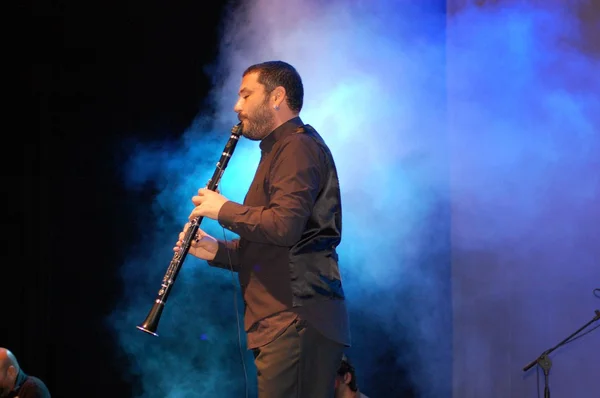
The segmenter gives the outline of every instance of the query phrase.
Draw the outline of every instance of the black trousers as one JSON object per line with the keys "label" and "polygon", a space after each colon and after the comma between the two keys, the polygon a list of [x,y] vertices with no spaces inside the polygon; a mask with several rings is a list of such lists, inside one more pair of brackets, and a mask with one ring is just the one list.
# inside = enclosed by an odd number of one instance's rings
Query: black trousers
{"label": "black trousers", "polygon": [[280,336],[270,343],[264,346],[253,350],[258,380],[258,398],[332,398],[334,394],[334,387],[336,372],[340,365],[344,349],[343,345],[326,338],[313,327],[305,321],[298,319],[291,324]]}

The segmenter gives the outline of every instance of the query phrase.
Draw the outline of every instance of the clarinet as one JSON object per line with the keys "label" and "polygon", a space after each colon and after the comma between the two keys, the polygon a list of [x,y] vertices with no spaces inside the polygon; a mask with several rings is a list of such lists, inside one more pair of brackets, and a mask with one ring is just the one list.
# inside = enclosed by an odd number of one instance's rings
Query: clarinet
{"label": "clarinet", "polygon": [[[184,236],[180,250],[175,253],[162,280],[162,284],[154,303],[146,318],[142,324],[136,327],[140,330],[158,337],[156,332],[163,310],[182,265],[189,251],[192,241],[195,237],[203,217],[197,217],[191,221],[189,226]],[[206,188],[212,191],[216,191],[217,187],[240,138],[242,131],[242,123],[240,122],[232,128],[230,137],[217,164],[213,175],[208,182]]]}

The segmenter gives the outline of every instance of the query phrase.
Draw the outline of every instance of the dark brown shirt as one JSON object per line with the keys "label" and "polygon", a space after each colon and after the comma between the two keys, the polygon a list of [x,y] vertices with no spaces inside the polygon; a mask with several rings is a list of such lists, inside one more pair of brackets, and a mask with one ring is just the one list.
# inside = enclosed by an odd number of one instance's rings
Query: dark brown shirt
{"label": "dark brown shirt", "polygon": [[[344,300],[326,300],[296,308],[291,305],[292,292],[289,283],[289,250],[300,238],[304,231],[315,200],[329,171],[330,166],[323,151],[313,139],[302,134],[292,137],[303,124],[300,118],[296,117],[278,127],[260,143],[261,159],[252,183],[242,205],[229,200],[221,209],[218,219],[222,226],[238,234],[240,238],[227,243],[220,242],[219,250],[211,265],[229,269],[230,261],[234,271],[251,270],[240,274],[251,274],[248,278],[240,277],[245,303],[245,328],[248,338],[248,348],[255,348],[266,344],[275,338],[299,316],[311,324],[327,337],[342,344],[350,345],[350,340],[346,306]],[[261,275],[261,279],[253,277],[252,273],[259,273],[261,267],[268,263],[271,267],[269,275]]]}
{"label": "dark brown shirt", "polygon": [[20,371],[16,381],[14,389],[8,394],[7,398],[52,398],[44,382],[36,377],[30,376],[21,370]]}

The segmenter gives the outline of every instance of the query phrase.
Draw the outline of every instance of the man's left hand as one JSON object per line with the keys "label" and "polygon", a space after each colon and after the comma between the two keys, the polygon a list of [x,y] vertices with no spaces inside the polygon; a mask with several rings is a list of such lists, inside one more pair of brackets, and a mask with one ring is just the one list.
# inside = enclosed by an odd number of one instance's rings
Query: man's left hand
{"label": "man's left hand", "polygon": [[218,221],[218,215],[223,204],[230,200],[218,193],[205,188],[200,188],[197,196],[192,197],[192,201],[196,207],[192,212],[189,217],[190,220],[201,216],[210,218]]}

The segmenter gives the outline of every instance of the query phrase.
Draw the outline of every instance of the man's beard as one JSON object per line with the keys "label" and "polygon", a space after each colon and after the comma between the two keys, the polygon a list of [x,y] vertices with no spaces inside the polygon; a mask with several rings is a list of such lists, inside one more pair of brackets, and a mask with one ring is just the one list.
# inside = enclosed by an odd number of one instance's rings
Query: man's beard
{"label": "man's beard", "polygon": [[239,117],[243,124],[242,135],[247,138],[254,141],[261,140],[270,134],[274,127],[274,117],[268,107],[266,100],[263,104],[255,110],[255,114],[251,117],[239,115]]}

